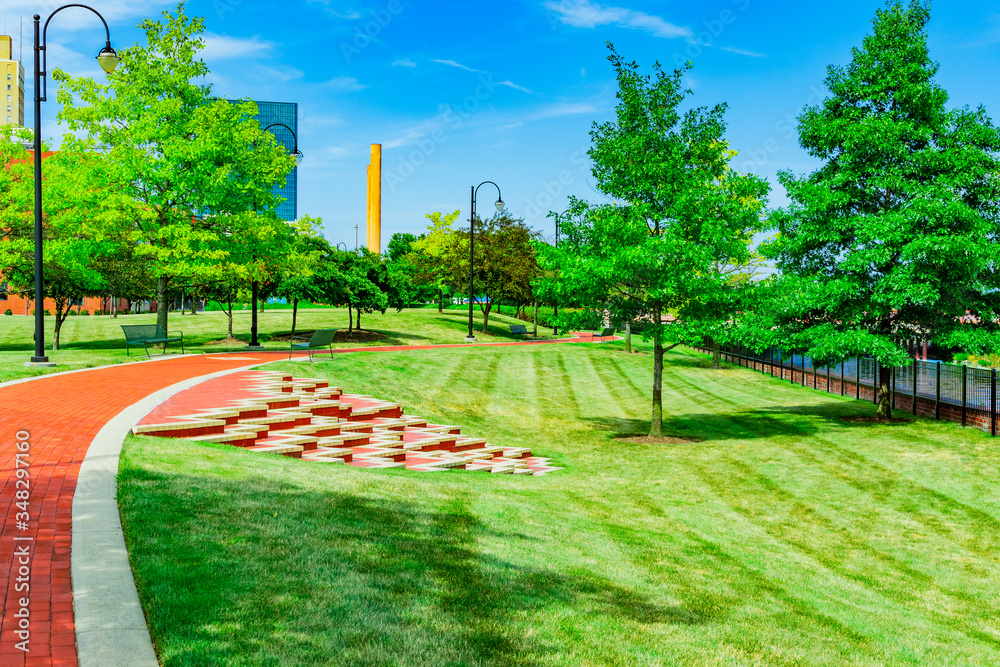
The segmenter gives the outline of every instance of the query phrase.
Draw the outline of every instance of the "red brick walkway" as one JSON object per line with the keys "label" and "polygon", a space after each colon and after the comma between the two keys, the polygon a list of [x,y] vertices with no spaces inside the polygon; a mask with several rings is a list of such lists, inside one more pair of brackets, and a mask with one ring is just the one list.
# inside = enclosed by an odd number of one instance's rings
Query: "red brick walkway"
{"label": "red brick walkway", "polygon": [[[41,665],[77,665],[70,570],[71,510],[79,468],[94,437],[112,417],[150,394],[178,382],[229,369],[287,359],[287,353],[254,353],[246,355],[222,354],[179,358],[139,364],[123,365],[83,372],[48,376],[29,382],[0,388],[0,508],[4,512],[0,538],[0,588],[4,592],[3,615],[0,624],[0,666]],[[363,351],[397,351],[469,346],[457,345],[356,348],[337,349],[336,353]],[[27,653],[17,647],[24,640],[21,601],[27,601]],[[27,470],[28,499],[24,501],[25,480],[18,477],[20,470]],[[29,443],[19,459],[18,444],[22,442]],[[546,343],[510,343],[514,345],[530,345]]]}

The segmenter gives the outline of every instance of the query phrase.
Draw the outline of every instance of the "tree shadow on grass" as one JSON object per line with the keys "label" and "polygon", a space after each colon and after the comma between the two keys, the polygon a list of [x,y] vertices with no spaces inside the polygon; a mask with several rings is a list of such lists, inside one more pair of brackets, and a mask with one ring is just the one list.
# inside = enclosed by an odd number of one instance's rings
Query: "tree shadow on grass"
{"label": "tree shadow on grass", "polygon": [[[911,421],[905,420],[888,424],[845,421],[853,418],[874,416],[874,406],[864,403],[838,403],[794,405],[714,413],[695,413],[664,416],[663,429],[665,435],[681,438],[691,438],[703,441],[744,440],[792,436],[805,437],[842,429],[856,430],[905,427]],[[609,432],[611,438],[647,435],[650,429],[650,420],[607,418],[583,418],[599,429]]]}
{"label": "tree shadow on grass", "polygon": [[[666,606],[590,572],[563,572],[530,563],[530,544],[521,550],[529,564],[511,562],[488,553],[489,542],[523,540],[528,536],[500,534],[481,521],[470,508],[471,498],[453,497],[434,508],[412,502],[331,492],[320,493],[269,478],[233,479],[170,474],[129,467],[122,475],[118,493],[136,578],[154,639],[164,662],[226,664],[236,660],[263,665],[279,655],[284,664],[325,664],[330,656],[342,656],[344,664],[460,664],[535,665],[545,662],[546,653],[566,650],[541,633],[533,633],[527,618],[553,607],[602,617],[629,630],[629,624],[691,624],[703,621],[696,613],[680,607]],[[220,628],[236,628],[219,636]]]}

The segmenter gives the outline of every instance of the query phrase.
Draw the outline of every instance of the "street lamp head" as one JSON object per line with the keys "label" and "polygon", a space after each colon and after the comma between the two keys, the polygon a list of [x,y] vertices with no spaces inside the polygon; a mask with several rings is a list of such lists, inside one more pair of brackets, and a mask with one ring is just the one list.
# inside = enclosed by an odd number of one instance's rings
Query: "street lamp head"
{"label": "street lamp head", "polygon": [[505,207],[505,203],[501,200],[503,199],[498,199],[498,200],[495,205],[498,212],[502,212]]}
{"label": "street lamp head", "polygon": [[294,158],[297,167],[300,165],[304,157],[303,153],[296,148],[290,155]]}
{"label": "street lamp head", "polygon": [[114,72],[120,61],[120,59],[116,52],[111,46],[110,42],[107,42],[106,47],[103,48],[97,57],[100,67],[108,74]]}

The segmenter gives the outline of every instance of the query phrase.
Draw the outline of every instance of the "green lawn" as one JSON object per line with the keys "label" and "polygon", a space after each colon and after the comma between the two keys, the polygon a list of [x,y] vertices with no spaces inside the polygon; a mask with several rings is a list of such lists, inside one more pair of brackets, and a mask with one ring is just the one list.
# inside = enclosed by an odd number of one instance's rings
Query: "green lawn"
{"label": "green lawn", "polygon": [[651,356],[622,354],[620,343],[345,355],[321,363],[270,366],[330,379],[352,390],[403,402],[412,414],[462,426],[499,444],[530,447],[567,469],[544,478],[364,470],[249,454],[240,449],[147,438],[129,438],[122,457],[118,496],[134,571],[156,648],[165,665],[994,665],[1000,663],[1000,456],[993,440],[979,432],[932,420],[892,426],[844,423],[840,417],[872,413],[872,405],[825,395],[739,368],[708,369],[706,357],[676,350],[668,354],[663,388],[668,431],[698,443],[644,446],[614,439],[647,429]]}
{"label": "green lawn", "polygon": [[[60,351],[51,351],[54,317],[46,317],[46,343],[50,359],[59,365],[55,368],[25,368],[23,364],[33,355],[34,317],[16,316],[0,316],[0,382],[43,374],[147,359],[142,348],[131,347],[131,357],[126,355],[125,341],[120,325],[155,323],[155,314],[123,315],[116,319],[106,316],[72,316],[64,323],[60,338]],[[385,337],[372,342],[335,341],[335,348],[380,345],[460,344],[467,333],[467,312],[448,310],[439,314],[434,307],[362,316],[363,330],[380,334]],[[222,312],[206,312],[193,316],[170,313],[169,329],[184,332],[185,352],[206,353],[238,351],[244,347],[211,344],[226,338],[227,318]],[[273,336],[288,335],[291,329],[291,310],[268,310],[258,314],[258,338],[265,348],[288,351],[288,341],[270,341]],[[347,309],[301,309],[298,314],[297,331],[310,331],[321,328],[340,328],[346,332],[348,321]],[[488,337],[481,334],[482,318],[476,310],[476,335],[484,342],[503,342],[516,340],[510,335],[508,325],[519,321],[509,317],[491,314]],[[249,341],[251,312],[234,312],[234,334],[237,339]],[[167,353],[180,353],[180,347],[171,344]],[[544,338],[552,330],[539,328],[539,337]]]}

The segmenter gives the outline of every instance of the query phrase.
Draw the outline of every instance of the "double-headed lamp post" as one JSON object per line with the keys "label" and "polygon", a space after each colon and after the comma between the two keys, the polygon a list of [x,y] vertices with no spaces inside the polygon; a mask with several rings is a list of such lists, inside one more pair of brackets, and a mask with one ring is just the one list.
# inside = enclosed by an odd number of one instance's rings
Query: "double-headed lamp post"
{"label": "double-headed lamp post", "polygon": [[465,342],[476,342],[473,330],[473,315],[474,297],[473,272],[474,250],[474,224],[476,213],[476,198],[479,188],[488,183],[494,185],[498,191],[498,199],[495,205],[498,212],[502,212],[505,207],[500,190],[499,186],[491,181],[485,181],[478,186],[472,187],[471,202],[470,229],[470,259],[469,282],[469,314],[468,335]]}
{"label": "double-headed lamp post", "polygon": [[[251,280],[252,303],[251,340],[248,347],[253,348],[260,348],[258,337],[258,316],[257,312],[258,294],[258,283],[256,279]],[[263,128],[265,132],[276,127],[281,127],[287,130],[292,135],[294,142],[294,149],[288,154],[295,159],[296,166],[300,165],[304,156],[298,148],[297,143],[297,135],[291,128],[284,124],[280,123],[275,123]]]}
{"label": "double-headed lamp post", "polygon": [[97,57],[98,63],[105,72],[109,74],[115,70],[119,62],[119,57],[111,45],[108,24],[101,14],[89,6],[78,4],[68,4],[54,10],[48,17],[41,31],[40,26],[41,16],[34,14],[34,193],[35,327],[35,353],[29,364],[48,364],[48,358],[45,354],[44,341],[43,249],[42,228],[42,162],[41,139],[41,102],[47,101],[47,28],[52,18],[62,10],[73,7],[88,9],[100,18],[106,30],[106,44]]}

